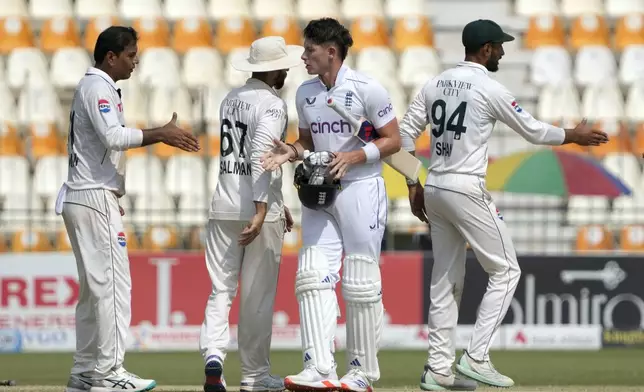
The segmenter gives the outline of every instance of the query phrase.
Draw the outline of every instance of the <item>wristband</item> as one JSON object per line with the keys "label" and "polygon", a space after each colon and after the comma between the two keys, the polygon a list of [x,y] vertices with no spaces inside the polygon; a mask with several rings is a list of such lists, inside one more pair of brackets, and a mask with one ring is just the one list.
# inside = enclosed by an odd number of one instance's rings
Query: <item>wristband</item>
{"label": "wristband", "polygon": [[380,160],[380,152],[378,148],[373,142],[370,142],[365,145],[362,148],[365,153],[366,157],[366,163],[374,163]]}
{"label": "wristband", "polygon": [[419,179],[412,180],[406,177],[405,177],[407,185],[412,186],[410,185],[415,185],[419,183]]}
{"label": "wristband", "polygon": [[289,162],[295,162],[299,157],[299,155],[296,148],[293,144],[289,143],[287,143],[287,147],[288,145],[294,152],[294,156],[293,158],[289,158]]}

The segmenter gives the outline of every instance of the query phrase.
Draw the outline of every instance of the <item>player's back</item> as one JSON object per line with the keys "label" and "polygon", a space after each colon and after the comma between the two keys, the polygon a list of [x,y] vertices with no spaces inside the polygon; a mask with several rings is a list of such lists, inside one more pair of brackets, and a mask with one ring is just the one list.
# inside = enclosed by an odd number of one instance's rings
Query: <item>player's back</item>
{"label": "player's back", "polygon": [[[253,186],[253,160],[258,161],[262,154],[253,147],[260,142],[272,143],[272,137],[259,130],[266,128],[259,123],[272,118],[285,122],[280,136],[284,141],[286,130],[286,105],[267,84],[251,78],[245,85],[231,90],[224,99],[220,107],[220,164],[218,181],[211,207],[211,217],[217,219],[242,220],[250,219],[255,213]],[[268,195],[267,222],[283,211],[281,169],[273,172],[263,172],[263,176],[271,176]]]}
{"label": "player's back", "polygon": [[67,144],[69,163],[67,186],[72,189],[92,189],[99,188],[111,190],[119,194],[124,194],[125,157],[124,152],[108,148],[101,138],[96,128],[96,119],[105,116],[115,116],[124,127],[124,116],[121,98],[115,85],[104,72],[91,68],[81,80],[75,90],[69,116],[69,132]]}
{"label": "player's back", "polygon": [[434,173],[452,173],[485,176],[487,169],[487,143],[496,122],[485,93],[499,88],[499,84],[488,76],[487,71],[482,65],[462,61],[457,67],[446,70],[427,83],[423,88],[428,115],[432,143],[429,170]]}

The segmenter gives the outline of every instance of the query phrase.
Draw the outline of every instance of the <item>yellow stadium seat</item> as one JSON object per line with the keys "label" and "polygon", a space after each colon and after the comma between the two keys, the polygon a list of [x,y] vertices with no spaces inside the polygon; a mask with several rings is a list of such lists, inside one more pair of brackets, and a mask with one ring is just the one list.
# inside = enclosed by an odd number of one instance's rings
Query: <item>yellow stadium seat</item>
{"label": "yellow stadium seat", "polygon": [[358,51],[368,47],[383,46],[389,46],[389,33],[384,20],[370,16],[358,17],[352,22],[350,30],[354,41],[352,48]]}
{"label": "yellow stadium seat", "polygon": [[24,153],[24,143],[18,132],[15,127],[9,124],[5,123],[0,126],[0,155],[15,155],[22,156]]}
{"label": "yellow stadium seat", "polygon": [[644,15],[640,14],[633,14],[619,18],[616,22],[614,40],[614,47],[619,51],[621,51],[628,46],[635,45],[644,45]]}
{"label": "yellow stadium seat", "polygon": [[173,47],[179,54],[184,54],[193,48],[202,47],[211,47],[213,43],[212,32],[209,24],[206,19],[188,18],[190,19],[183,19],[174,24],[173,37],[172,36]]}
{"label": "yellow stadium seat", "polygon": [[59,155],[63,154],[65,141],[63,137],[60,136],[54,124],[32,124],[29,130],[28,137],[29,154],[32,158],[37,159],[44,156]]}
{"label": "yellow stadium seat", "polygon": [[62,252],[72,252],[72,247],[69,239],[69,235],[64,227],[57,231],[55,238],[54,245],[55,251]]}
{"label": "yellow stadium seat", "polygon": [[606,143],[599,146],[594,146],[589,149],[592,155],[598,158],[602,158],[608,154],[619,152],[630,152],[632,149],[629,132],[626,124],[619,122],[616,125],[618,129],[606,129],[606,125],[599,121],[595,121],[593,125],[594,128],[603,130],[609,134],[609,141]]}
{"label": "yellow stadium seat", "polygon": [[599,225],[586,225],[588,226],[583,226],[578,229],[576,241],[576,250],[581,253],[588,252],[605,251],[614,250],[614,240],[612,234],[605,226]]}
{"label": "yellow stadium seat", "polygon": [[[125,230],[126,239],[127,247],[128,251],[136,250],[140,250],[142,247],[138,237],[135,229],[133,225],[126,224],[124,228]],[[133,212],[125,210],[126,215]]]}
{"label": "yellow stadium seat", "polygon": [[167,225],[151,225],[146,231],[143,238],[142,249],[149,251],[160,251],[177,248],[179,245],[179,240],[177,231],[175,227]]}
{"label": "yellow stadium seat", "polygon": [[119,19],[115,16],[110,17],[108,16],[101,16],[103,17],[98,17],[88,20],[87,24],[84,31],[83,42],[83,47],[91,53],[93,53],[96,43],[98,37],[101,32],[112,25],[119,25]]}
{"label": "yellow stadium seat", "polygon": [[189,232],[187,236],[187,249],[194,250],[198,250],[203,251],[205,248],[205,233],[206,231],[204,227],[198,226],[200,227],[193,227]]}
{"label": "yellow stadium seat", "polygon": [[583,15],[574,19],[570,31],[570,47],[576,49],[586,46],[594,46],[598,45],[605,46],[610,46],[610,38],[608,24],[602,15]]}
{"label": "yellow stadium seat", "polygon": [[165,47],[170,47],[170,30],[167,21],[163,18],[150,18],[140,18],[134,21],[133,26],[139,34],[138,48],[140,52],[150,48]]}
{"label": "yellow stadium seat", "polygon": [[52,53],[62,48],[77,47],[81,47],[81,39],[74,19],[61,17],[46,20],[43,25],[40,32],[40,48],[46,53]]}
{"label": "yellow stadium seat", "polygon": [[6,237],[2,234],[0,232],[0,253],[4,253],[8,251],[8,249],[6,241]]}
{"label": "yellow stadium seat", "polygon": [[629,252],[644,252],[644,225],[627,225],[621,229],[620,234],[620,246],[622,250]]}
{"label": "yellow stadium seat", "polygon": [[287,45],[302,45],[302,31],[298,24],[296,19],[285,17],[275,17],[268,20],[264,23],[261,34],[263,36],[279,36],[283,37]]}
{"label": "yellow stadium seat", "polygon": [[16,48],[29,47],[34,47],[34,39],[31,27],[28,20],[24,18],[11,17],[0,19],[0,54],[7,54]]}
{"label": "yellow stadium seat", "polygon": [[215,46],[217,50],[223,54],[228,54],[232,49],[239,48],[249,47],[257,37],[257,32],[252,21],[246,17],[235,17],[220,21],[217,25],[215,35]]}
{"label": "yellow stadium seat", "polygon": [[35,229],[25,229],[15,232],[11,241],[11,251],[16,252],[48,252],[53,250],[53,247],[46,233]]}
{"label": "yellow stadium seat", "polygon": [[402,51],[410,47],[420,46],[425,47],[433,47],[434,43],[433,36],[433,31],[429,19],[424,16],[407,16],[409,17],[400,18],[395,20],[393,30],[393,45],[395,50]]}
{"label": "yellow stadium seat", "polygon": [[566,46],[564,25],[560,17],[555,15],[541,15],[539,16],[534,16],[530,18],[528,28],[524,37],[524,44],[527,49],[534,49],[541,46]]}

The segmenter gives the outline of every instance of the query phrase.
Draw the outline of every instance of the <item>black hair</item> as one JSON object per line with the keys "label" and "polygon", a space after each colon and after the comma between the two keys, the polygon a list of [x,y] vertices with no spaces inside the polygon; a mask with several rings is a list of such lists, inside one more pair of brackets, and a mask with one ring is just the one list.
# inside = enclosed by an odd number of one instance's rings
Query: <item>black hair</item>
{"label": "black hair", "polygon": [[465,54],[468,55],[474,55],[478,54],[478,53],[483,46],[484,45],[478,45],[474,46],[466,46],[465,49]]}
{"label": "black hair", "polygon": [[349,30],[336,19],[326,17],[319,19],[313,20],[308,23],[303,32],[305,38],[310,40],[317,45],[328,44],[330,43],[336,45],[340,52],[340,56],[343,61],[346,57],[349,49],[353,44],[353,40]]}
{"label": "black hair", "polygon": [[119,26],[110,26],[99,34],[95,45],[94,54],[94,59],[97,64],[99,64],[103,62],[108,52],[112,52],[118,55],[124,51],[126,47],[136,43],[138,40],[138,35],[135,29],[131,27]]}

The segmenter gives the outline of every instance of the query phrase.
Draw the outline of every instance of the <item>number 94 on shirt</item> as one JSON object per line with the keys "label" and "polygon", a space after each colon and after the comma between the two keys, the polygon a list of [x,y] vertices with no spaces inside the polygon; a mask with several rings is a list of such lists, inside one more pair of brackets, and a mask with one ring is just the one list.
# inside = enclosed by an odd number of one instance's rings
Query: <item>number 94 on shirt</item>
{"label": "number 94 on shirt", "polygon": [[432,105],[430,114],[431,118],[431,125],[433,140],[435,140],[434,147],[434,153],[440,156],[450,157],[453,149],[453,143],[460,140],[467,129],[464,125],[465,116],[467,109],[467,102],[460,102],[454,110],[448,110],[447,104],[444,100],[440,99],[435,101]]}

